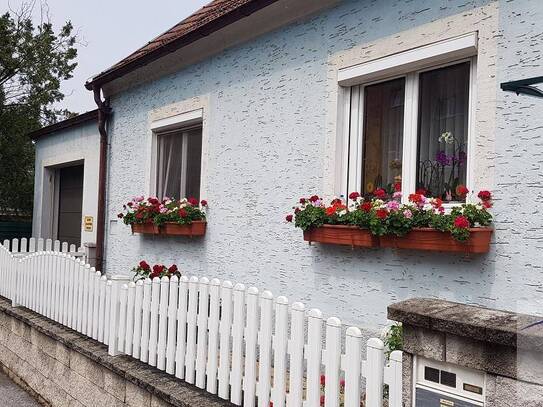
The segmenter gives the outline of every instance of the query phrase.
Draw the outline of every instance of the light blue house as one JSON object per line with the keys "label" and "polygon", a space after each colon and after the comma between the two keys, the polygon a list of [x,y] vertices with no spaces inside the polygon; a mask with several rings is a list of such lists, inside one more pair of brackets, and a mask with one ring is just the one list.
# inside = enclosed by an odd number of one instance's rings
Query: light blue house
{"label": "light blue house", "polygon": [[[543,200],[543,118],[540,99],[500,90],[502,82],[541,76],[543,51],[543,3],[527,0],[399,0],[309,1],[217,0],[86,84],[106,104],[99,103],[104,155],[104,203],[98,210],[98,255],[107,273],[128,273],[138,261],[177,263],[185,274],[204,275],[254,285],[305,303],[374,332],[386,325],[386,305],[412,296],[441,298],[530,313],[540,312],[543,289]],[[329,198],[355,190],[368,191],[382,183],[400,182],[405,196],[424,181],[420,162],[433,160],[437,153],[436,138],[449,130],[461,143],[462,162],[457,175],[472,192],[487,188],[494,193],[495,230],[490,252],[480,256],[354,248],[304,243],[301,232],[283,220],[301,196],[319,194]],[[136,235],[116,218],[124,203],[136,195],[190,195],[209,201],[207,233],[203,239]]]}

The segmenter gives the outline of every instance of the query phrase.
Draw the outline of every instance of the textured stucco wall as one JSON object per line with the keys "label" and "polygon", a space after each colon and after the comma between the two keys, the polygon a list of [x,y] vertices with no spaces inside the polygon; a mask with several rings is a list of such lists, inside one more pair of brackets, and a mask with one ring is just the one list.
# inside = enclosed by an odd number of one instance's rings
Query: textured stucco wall
{"label": "textured stucco wall", "polygon": [[[521,27],[512,28],[504,15],[499,17],[502,31],[488,29],[489,20],[498,23],[498,2],[454,0],[351,1],[222,53],[161,80],[141,85],[114,97],[108,187],[106,267],[108,273],[126,273],[139,259],[179,264],[184,273],[219,277],[254,285],[322,309],[325,315],[334,315],[372,330],[386,324],[386,306],[394,301],[415,296],[434,297],[535,313],[533,298],[541,292],[542,261],[537,249],[542,243],[540,218],[527,221],[524,215],[537,212],[537,200],[543,185],[537,159],[543,151],[538,135],[535,114],[539,101],[498,93],[495,60],[489,55],[477,74],[486,103],[477,120],[486,137],[477,140],[481,162],[486,163],[483,176],[479,175],[480,184],[497,191],[495,242],[489,255],[471,258],[447,254],[393,252],[389,250],[365,250],[304,244],[300,231],[282,221],[299,196],[330,191],[334,174],[334,128],[336,124],[337,92],[332,66],[345,55],[355,55],[366,46],[373,47],[383,38],[396,36],[396,46],[408,30],[426,42],[442,36],[449,26],[453,34],[464,20],[465,33],[483,27],[488,44],[499,42],[500,76],[520,74],[522,70],[513,67],[521,49],[526,72],[536,72],[542,44],[536,40],[538,15],[527,15],[522,9],[529,6],[528,1],[506,2],[504,13],[519,13],[513,17],[535,33],[528,38]],[[199,96],[208,100],[208,155],[205,198],[210,202],[209,225],[205,240],[131,236],[129,228],[116,222],[116,215],[129,197],[147,192],[148,145],[150,112]],[[494,109],[484,109],[498,97],[499,113],[513,114],[496,129]],[[495,53],[496,46],[479,51]],[[428,33],[418,27],[428,23]],[[533,1],[531,9],[542,7]]]}
{"label": "textured stucco wall", "polygon": [[50,182],[47,176],[46,167],[51,167],[63,166],[67,163],[84,160],[83,202],[82,207],[82,216],[93,216],[94,220],[93,232],[84,231],[82,223],[81,238],[81,243],[96,242],[96,227],[99,159],[99,135],[96,122],[89,122],[57,132],[41,139],[36,142],[35,170],[33,224],[33,237],[51,238],[46,231],[42,229],[45,222],[50,222],[50,212],[48,204],[43,201],[50,198],[49,189],[45,184]]}

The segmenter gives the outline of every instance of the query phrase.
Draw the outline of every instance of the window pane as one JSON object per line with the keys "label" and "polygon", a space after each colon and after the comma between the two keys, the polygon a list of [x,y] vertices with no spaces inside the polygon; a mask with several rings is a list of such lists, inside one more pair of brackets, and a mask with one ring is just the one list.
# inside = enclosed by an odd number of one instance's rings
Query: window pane
{"label": "window pane", "polygon": [[467,62],[457,65],[422,73],[419,80],[420,88],[418,132],[418,156],[417,189],[424,189],[428,196],[439,197],[446,201],[465,201],[465,195],[462,190],[466,183],[467,145],[468,125],[469,81],[470,64]]}
{"label": "window pane", "polygon": [[394,183],[401,182],[402,162],[402,152],[404,117],[405,78],[394,80],[365,87],[364,104],[363,160],[361,191],[369,193],[380,187],[391,190]]}
{"label": "window pane", "polygon": [[167,197],[179,199],[186,197],[191,197],[200,198],[200,179],[202,132],[201,128],[187,130],[181,130],[157,135],[157,176],[156,180],[157,190],[157,197],[162,198]]}

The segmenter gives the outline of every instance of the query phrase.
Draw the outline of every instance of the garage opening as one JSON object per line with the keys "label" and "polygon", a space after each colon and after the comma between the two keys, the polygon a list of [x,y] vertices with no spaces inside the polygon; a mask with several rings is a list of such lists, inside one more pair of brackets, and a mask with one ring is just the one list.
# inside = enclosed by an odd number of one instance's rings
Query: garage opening
{"label": "garage opening", "polygon": [[83,198],[83,189],[84,165],[77,165],[58,169],[58,218],[57,239],[63,242],[67,242],[70,244],[75,244],[78,248],[81,243],[82,204]]}

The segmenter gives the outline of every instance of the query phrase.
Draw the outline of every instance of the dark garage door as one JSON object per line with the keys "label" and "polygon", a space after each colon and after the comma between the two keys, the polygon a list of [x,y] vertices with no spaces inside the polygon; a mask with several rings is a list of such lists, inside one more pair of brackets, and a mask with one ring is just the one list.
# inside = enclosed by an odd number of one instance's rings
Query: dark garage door
{"label": "dark garage door", "polygon": [[82,164],[78,166],[66,167],[59,170],[60,179],[59,184],[59,206],[57,239],[62,242],[66,242],[80,246],[81,233],[82,213],[83,183],[84,168]]}

